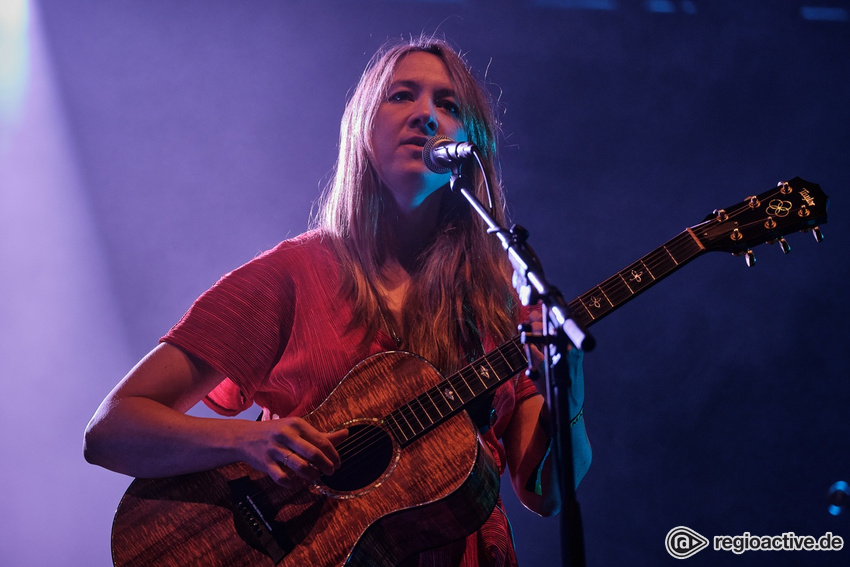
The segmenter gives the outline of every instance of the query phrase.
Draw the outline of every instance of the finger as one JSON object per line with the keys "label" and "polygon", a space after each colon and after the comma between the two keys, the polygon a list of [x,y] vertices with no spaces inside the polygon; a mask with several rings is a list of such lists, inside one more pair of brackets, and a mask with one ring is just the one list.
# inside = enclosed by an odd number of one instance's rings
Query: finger
{"label": "finger", "polygon": [[285,452],[282,458],[282,465],[303,479],[310,481],[316,480],[322,473],[302,456],[296,452]]}
{"label": "finger", "polygon": [[341,466],[341,459],[335,447],[348,436],[348,429],[339,430],[329,434],[319,431],[302,418],[292,417],[287,417],[279,419],[278,440],[282,451],[292,451],[304,462],[320,470],[323,474],[330,475]]}
{"label": "finger", "polygon": [[[319,471],[323,474],[330,475],[340,466],[341,462],[340,458],[336,450],[325,434],[319,434],[320,436],[316,438],[306,438],[302,437],[290,440],[289,448],[292,450],[295,456],[289,461],[294,465],[309,465]],[[293,466],[293,470],[300,470],[297,466]]]}
{"label": "finger", "polygon": [[328,440],[335,446],[337,446],[348,437],[349,431],[348,429],[343,429],[341,430],[334,431],[328,434]]}

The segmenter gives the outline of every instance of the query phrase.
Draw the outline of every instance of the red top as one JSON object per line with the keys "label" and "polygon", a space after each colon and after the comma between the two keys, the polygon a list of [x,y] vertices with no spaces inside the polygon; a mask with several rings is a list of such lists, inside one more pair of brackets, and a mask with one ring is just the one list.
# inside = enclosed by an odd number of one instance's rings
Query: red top
{"label": "red top", "polygon": [[[217,283],[198,298],[186,314],[162,339],[200,358],[228,377],[205,398],[206,404],[222,415],[235,415],[257,403],[263,410],[265,420],[272,414],[303,416],[316,408],[355,364],[373,353],[396,349],[393,339],[385,332],[379,332],[368,347],[359,347],[364,330],[346,331],[351,315],[351,304],[339,295],[339,261],[331,245],[315,230],[282,243],[222,277]],[[480,566],[515,565],[509,525],[498,506],[479,532],[468,537],[462,567]],[[503,434],[512,416],[516,403],[535,394],[536,388],[523,374],[504,383],[497,389],[493,404],[497,420],[483,438],[496,458],[500,473],[504,472],[504,448],[495,440]],[[427,565],[450,565],[439,559],[439,551]],[[497,346],[485,338],[484,347],[489,351]]]}

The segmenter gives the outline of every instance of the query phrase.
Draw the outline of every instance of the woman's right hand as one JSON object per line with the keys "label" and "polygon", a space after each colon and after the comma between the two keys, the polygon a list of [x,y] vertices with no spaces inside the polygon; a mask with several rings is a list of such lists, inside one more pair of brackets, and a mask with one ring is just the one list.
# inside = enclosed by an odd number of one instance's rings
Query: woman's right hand
{"label": "woman's right hand", "polygon": [[188,355],[177,347],[164,343],[159,345],[134,368],[105,399],[88,425],[85,436],[84,453],[87,461],[120,473],[143,478],[158,478],[208,470],[242,460],[267,475],[279,484],[289,484],[297,479],[314,480],[322,474],[332,474],[340,465],[340,458],[335,446],[347,437],[347,429],[328,433],[318,431],[301,418],[289,417],[261,422],[248,420],[196,417],[185,414],[224,378],[201,361]]}
{"label": "woman's right hand", "polygon": [[271,420],[251,423],[252,434],[241,442],[245,455],[244,461],[256,469],[267,474],[279,485],[288,486],[296,479],[303,479],[311,482],[323,475],[330,475],[341,466],[341,461],[336,446],[349,436],[347,429],[326,433],[317,430],[301,417],[280,417],[273,415]]}

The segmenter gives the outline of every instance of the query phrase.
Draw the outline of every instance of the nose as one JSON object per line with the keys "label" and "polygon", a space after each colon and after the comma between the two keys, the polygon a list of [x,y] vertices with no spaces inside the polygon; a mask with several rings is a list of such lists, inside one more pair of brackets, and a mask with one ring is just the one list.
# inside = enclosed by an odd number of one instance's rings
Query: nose
{"label": "nose", "polygon": [[435,106],[431,101],[421,100],[414,108],[410,118],[410,126],[420,129],[424,133],[428,135],[434,135],[437,131],[439,125],[437,121],[437,115]]}

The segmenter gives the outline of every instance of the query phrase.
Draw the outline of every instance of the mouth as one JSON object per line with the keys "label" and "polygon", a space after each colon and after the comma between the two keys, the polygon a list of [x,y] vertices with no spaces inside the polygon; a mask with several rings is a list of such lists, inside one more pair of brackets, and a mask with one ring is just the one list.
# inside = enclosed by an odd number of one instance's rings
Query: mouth
{"label": "mouth", "polygon": [[402,140],[400,145],[412,145],[420,148],[424,147],[425,143],[427,142],[428,138],[423,136],[413,136]]}

